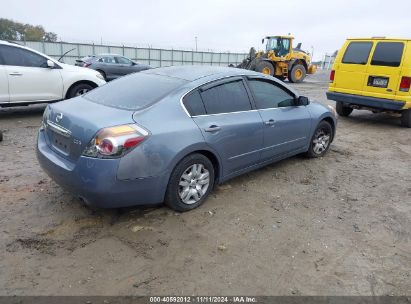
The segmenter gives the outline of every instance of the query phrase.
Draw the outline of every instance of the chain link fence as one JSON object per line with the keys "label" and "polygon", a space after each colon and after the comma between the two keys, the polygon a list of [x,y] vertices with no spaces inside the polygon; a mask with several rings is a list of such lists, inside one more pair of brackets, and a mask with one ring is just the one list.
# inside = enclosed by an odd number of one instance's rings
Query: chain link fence
{"label": "chain link fence", "polygon": [[235,65],[241,62],[248,54],[242,53],[195,51],[171,49],[149,48],[142,48],[138,47],[98,44],[69,43],[65,42],[46,42],[18,41],[17,43],[21,44],[41,52],[53,58],[58,59],[66,52],[72,50],[72,51],[65,55],[62,61],[69,64],[74,64],[75,60],[89,55],[107,53],[122,55],[140,63],[147,64],[153,67],[158,67],[176,65],[208,65],[227,66],[231,64]]}

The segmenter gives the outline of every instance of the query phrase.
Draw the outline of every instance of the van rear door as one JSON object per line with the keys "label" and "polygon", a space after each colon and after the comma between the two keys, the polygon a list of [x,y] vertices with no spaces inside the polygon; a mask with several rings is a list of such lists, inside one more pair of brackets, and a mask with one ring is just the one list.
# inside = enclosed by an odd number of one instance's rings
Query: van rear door
{"label": "van rear door", "polygon": [[336,92],[359,95],[363,95],[362,93],[366,77],[367,68],[367,64],[369,60],[371,50],[373,46],[373,41],[348,40],[345,48],[345,52],[341,54],[342,58],[339,60],[337,59],[334,67],[335,71],[335,78],[333,84],[332,84]]}
{"label": "van rear door", "polygon": [[379,98],[394,99],[395,96],[399,88],[401,65],[404,54],[405,46],[404,42],[393,40],[383,40],[377,42],[372,53],[370,62],[367,66],[364,88],[364,95]]}

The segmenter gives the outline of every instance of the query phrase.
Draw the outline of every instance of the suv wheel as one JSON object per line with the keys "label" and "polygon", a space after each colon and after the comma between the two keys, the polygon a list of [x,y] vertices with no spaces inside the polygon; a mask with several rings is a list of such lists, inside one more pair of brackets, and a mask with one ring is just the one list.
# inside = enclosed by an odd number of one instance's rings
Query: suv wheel
{"label": "suv wheel", "polygon": [[350,115],[352,113],[353,109],[349,107],[344,106],[342,102],[336,102],[336,113],[337,111],[338,115],[343,116],[345,117]]}
{"label": "suv wheel", "polygon": [[194,209],[201,205],[205,201],[212,189],[214,184],[214,167],[210,160],[202,154],[193,154],[186,157],[176,165],[171,175],[167,189],[165,203],[174,210],[182,212]]}
{"label": "suv wheel", "polygon": [[411,128],[411,109],[407,109],[402,111],[401,120],[401,125],[408,128]]}
{"label": "suv wheel", "polygon": [[69,91],[67,95],[67,99],[68,99],[82,95],[90,91],[94,88],[92,85],[85,83],[80,83],[78,84],[73,86]]}
{"label": "suv wheel", "polygon": [[308,148],[307,155],[308,157],[315,158],[323,156],[329,149],[333,135],[333,130],[331,124],[326,121],[321,121],[318,125],[311,140],[309,150]]}

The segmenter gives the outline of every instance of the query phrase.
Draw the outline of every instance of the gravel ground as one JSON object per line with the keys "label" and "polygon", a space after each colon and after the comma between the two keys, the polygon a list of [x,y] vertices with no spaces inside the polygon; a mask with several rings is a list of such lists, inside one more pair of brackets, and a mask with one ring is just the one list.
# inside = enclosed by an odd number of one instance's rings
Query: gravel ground
{"label": "gravel ground", "polygon": [[[91,211],[80,204],[77,199],[64,191],[43,173],[36,160],[34,147],[44,105],[29,107],[0,109],[0,130],[4,130],[4,141],[0,143],[0,295],[147,295],[172,294],[176,295],[207,294],[239,295],[411,295],[411,289],[411,130],[400,127],[398,118],[385,114],[375,114],[365,111],[356,111],[350,118],[340,118],[337,135],[328,154],[322,159],[291,158],[237,178],[218,187],[204,205],[193,211],[181,215],[165,207]],[[327,74],[321,72],[308,78],[304,84],[293,85],[300,93],[326,104]]]}

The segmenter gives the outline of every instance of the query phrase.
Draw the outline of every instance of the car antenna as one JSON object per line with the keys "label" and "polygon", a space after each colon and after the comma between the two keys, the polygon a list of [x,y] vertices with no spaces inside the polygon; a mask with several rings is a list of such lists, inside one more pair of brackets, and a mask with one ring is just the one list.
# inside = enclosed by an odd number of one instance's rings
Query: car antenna
{"label": "car antenna", "polygon": [[72,51],[76,49],[77,48],[74,48],[64,53],[58,60],[60,63],[61,61],[60,60],[67,54]]}

